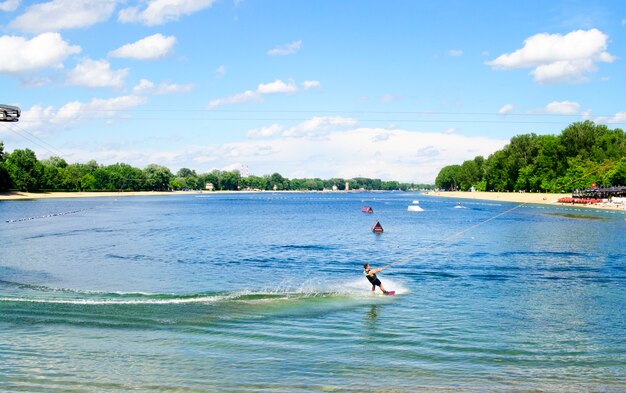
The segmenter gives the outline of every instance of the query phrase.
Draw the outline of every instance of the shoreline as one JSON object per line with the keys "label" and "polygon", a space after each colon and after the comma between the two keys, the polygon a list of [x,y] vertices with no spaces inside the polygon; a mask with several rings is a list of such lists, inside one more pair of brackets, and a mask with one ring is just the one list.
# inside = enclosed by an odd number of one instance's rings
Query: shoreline
{"label": "shoreline", "polygon": [[430,196],[436,196],[450,198],[506,202],[529,204],[534,204],[556,206],[563,206],[579,208],[605,210],[610,210],[626,212],[626,205],[592,205],[580,204],[558,203],[558,199],[565,197],[571,197],[571,193],[530,193],[508,192],[479,192],[447,191],[439,192],[433,191],[428,191],[424,193]]}
{"label": "shoreline", "polygon": [[[66,192],[62,191],[56,192],[0,192],[0,201],[46,199],[79,198],[116,197],[151,196],[193,195],[230,194],[270,193],[352,193],[361,191],[316,191],[294,190],[245,190],[235,191],[231,190],[225,191],[207,191],[192,190],[188,191],[127,191],[117,192],[113,191],[101,192],[96,191],[92,192]],[[386,192],[384,191],[372,191],[375,192]]]}

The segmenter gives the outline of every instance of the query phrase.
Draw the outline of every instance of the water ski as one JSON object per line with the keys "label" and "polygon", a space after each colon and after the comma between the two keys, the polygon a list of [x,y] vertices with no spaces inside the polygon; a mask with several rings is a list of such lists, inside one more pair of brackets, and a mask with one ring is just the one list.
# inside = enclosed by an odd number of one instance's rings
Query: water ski
{"label": "water ski", "polygon": [[391,296],[395,295],[395,291],[387,291],[385,294],[385,295],[390,296]]}

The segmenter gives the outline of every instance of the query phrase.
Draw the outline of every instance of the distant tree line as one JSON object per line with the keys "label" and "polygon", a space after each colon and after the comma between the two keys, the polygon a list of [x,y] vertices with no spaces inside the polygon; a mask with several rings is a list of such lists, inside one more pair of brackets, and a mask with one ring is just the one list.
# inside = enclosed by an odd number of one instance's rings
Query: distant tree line
{"label": "distant tree line", "polygon": [[313,190],[332,189],[334,185],[343,190],[347,181],[351,189],[382,190],[405,190],[419,188],[429,188],[433,186],[365,178],[344,179],[338,178],[323,180],[318,178],[308,179],[288,179],[277,173],[271,175],[242,177],[239,171],[226,171],[214,170],[208,173],[200,174],[190,168],[183,168],[174,174],[166,167],[154,164],[141,169],[122,163],[102,166],[95,161],[69,164],[61,157],[53,157],[40,161],[31,149],[16,149],[9,154],[4,151],[4,145],[0,140],[0,191],[18,190],[31,192],[46,191],[149,191],[188,190],[204,190],[207,184],[211,183],[215,190],[275,190]]}
{"label": "distant tree line", "polygon": [[508,145],[492,154],[486,159],[478,156],[459,165],[451,165],[441,168],[434,185],[439,189],[468,191],[472,186],[478,191],[569,192],[573,190],[589,188],[594,182],[598,185],[611,186],[626,185],[626,135],[622,129],[609,130],[605,125],[598,125],[590,121],[572,123],[558,135],[537,135],[533,133],[513,137]]}

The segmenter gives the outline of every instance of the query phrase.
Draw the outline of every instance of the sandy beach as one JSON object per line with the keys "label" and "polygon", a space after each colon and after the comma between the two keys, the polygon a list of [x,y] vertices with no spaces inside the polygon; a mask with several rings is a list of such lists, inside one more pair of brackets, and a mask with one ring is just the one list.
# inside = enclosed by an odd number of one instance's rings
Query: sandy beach
{"label": "sandy beach", "polygon": [[496,201],[535,204],[573,206],[580,208],[605,209],[622,211],[626,210],[626,206],[610,205],[590,205],[578,204],[574,205],[557,203],[559,199],[565,197],[571,197],[571,193],[556,194],[544,193],[525,193],[503,192],[468,192],[456,191],[436,192],[433,191],[425,193],[429,195],[453,198],[479,200]]}

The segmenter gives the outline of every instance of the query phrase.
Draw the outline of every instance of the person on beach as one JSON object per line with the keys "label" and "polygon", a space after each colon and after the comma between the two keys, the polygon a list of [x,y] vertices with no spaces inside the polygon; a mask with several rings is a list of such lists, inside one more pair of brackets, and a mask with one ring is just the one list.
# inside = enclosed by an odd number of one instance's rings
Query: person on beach
{"label": "person on beach", "polygon": [[377,285],[385,295],[386,294],[388,293],[383,286],[380,280],[377,278],[376,273],[382,271],[382,268],[374,269],[370,269],[370,265],[367,263],[364,264],[364,274],[368,280],[372,285],[372,291],[375,291]]}

